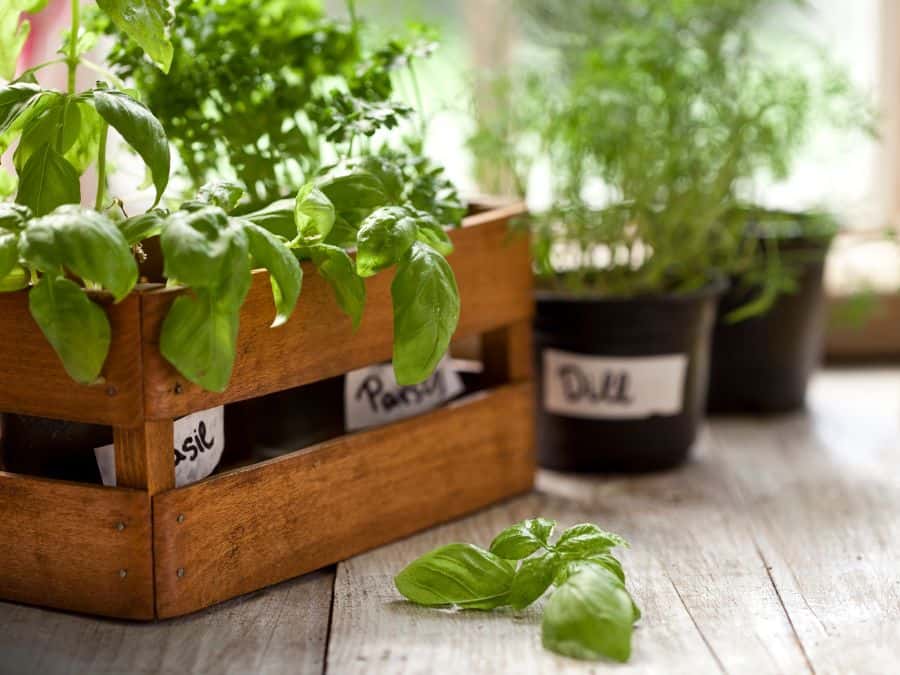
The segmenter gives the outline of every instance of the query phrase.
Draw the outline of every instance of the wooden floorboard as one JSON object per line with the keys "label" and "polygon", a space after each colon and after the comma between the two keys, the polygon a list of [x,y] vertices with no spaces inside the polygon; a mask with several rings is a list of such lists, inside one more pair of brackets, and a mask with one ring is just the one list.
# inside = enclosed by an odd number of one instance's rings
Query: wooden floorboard
{"label": "wooden floorboard", "polygon": [[[815,380],[809,413],[776,418],[719,418],[706,427],[693,462],[677,472],[638,478],[577,478],[543,472],[536,492],[347,561],[334,572],[317,573],[183,619],[150,625],[98,620],[0,602],[0,674],[113,673],[461,673],[666,673],[832,674],[900,673],[900,370],[866,370],[828,371]],[[645,616],[635,633],[633,659],[628,665],[586,664],[554,656],[540,648],[540,607],[521,612],[474,613],[426,610],[403,603],[391,579],[410,559],[454,539],[487,545],[495,533],[512,522],[535,515],[556,518],[562,526],[591,520],[630,538],[634,547],[623,553],[631,586]]]}
{"label": "wooden floorboard", "polygon": [[0,603],[0,673],[11,675],[38,674],[42,675],[225,674],[244,675],[319,674],[323,672],[334,571],[330,570],[312,574],[244,597],[188,617],[155,624],[143,624],[101,620],[22,606]]}

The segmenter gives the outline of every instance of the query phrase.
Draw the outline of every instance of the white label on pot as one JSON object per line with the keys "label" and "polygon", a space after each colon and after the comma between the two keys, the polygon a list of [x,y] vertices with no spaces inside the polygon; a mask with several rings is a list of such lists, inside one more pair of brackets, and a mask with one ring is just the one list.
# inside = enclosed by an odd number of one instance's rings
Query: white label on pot
{"label": "white label on pot", "polygon": [[608,357],[578,354],[547,348],[543,353],[543,400],[546,411],[563,416],[583,418],[610,419],[646,418],[654,415],[667,416],[676,415],[682,411],[685,380],[688,361],[687,355],[681,354],[639,357]]}
{"label": "white label on pot", "polygon": [[433,409],[464,392],[463,380],[452,366],[452,361],[444,357],[429,379],[418,385],[401,387],[396,381],[391,363],[364,368],[348,373],[345,378],[345,390],[344,394],[346,430],[351,431],[382,425],[410,417]]}
{"label": "white label on pot", "polygon": [[[224,406],[189,415],[174,422],[175,483],[177,488],[199,481],[211,475],[220,461],[225,444]],[[116,482],[114,445],[108,445],[94,450],[104,486],[115,486]]]}

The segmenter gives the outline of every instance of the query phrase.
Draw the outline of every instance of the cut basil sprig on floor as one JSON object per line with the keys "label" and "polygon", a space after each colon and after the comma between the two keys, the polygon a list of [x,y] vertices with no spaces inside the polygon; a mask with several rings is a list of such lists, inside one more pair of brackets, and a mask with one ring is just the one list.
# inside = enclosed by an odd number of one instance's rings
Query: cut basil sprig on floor
{"label": "cut basil sprig on floor", "polygon": [[425,606],[451,607],[486,610],[509,606],[517,610],[528,607],[542,597],[548,589],[553,588],[543,609],[542,640],[545,648],[569,657],[594,660],[603,657],[623,662],[630,658],[633,623],[640,619],[640,612],[627,589],[621,564],[610,552],[615,546],[628,546],[624,539],[590,524],[577,525],[564,531],[555,543],[549,541],[556,523],[542,518],[535,518],[510,526],[495,538],[489,551],[467,544],[452,544],[437,549],[414,561],[396,576],[395,584],[399,592],[411,602]]}

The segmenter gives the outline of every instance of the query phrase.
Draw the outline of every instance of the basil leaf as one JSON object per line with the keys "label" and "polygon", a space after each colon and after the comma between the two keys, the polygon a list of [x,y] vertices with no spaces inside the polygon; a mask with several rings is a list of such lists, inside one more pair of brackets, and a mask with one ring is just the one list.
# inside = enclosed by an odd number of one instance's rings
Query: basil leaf
{"label": "basil leaf", "polygon": [[32,216],[30,209],[23,205],[5,202],[0,202],[0,229],[15,232],[19,232],[25,229],[27,222]]}
{"label": "basil leaf", "polygon": [[273,329],[287,322],[295,309],[301,290],[303,274],[301,266],[294,255],[282,241],[265,229],[248,222],[243,225],[249,241],[249,250],[255,261],[269,271],[277,315],[272,325]]}
{"label": "basil leaf", "polygon": [[65,156],[78,139],[81,128],[81,117],[78,105],[66,96],[62,96],[36,116],[29,119],[23,129],[19,143],[13,155],[14,165],[17,171],[21,172],[31,155],[44,144],[49,144]]}
{"label": "basil leaf", "polygon": [[624,663],[630,658],[632,629],[635,616],[634,607],[629,594],[617,577],[600,566],[585,566],[569,576],[566,581],[554,591],[545,604],[542,625],[542,641],[545,648],[568,657],[593,660],[604,656]]}
{"label": "basil leaf", "polygon": [[168,28],[173,18],[167,0],[97,0],[97,4],[110,18],[117,28],[133,39],[162,71],[168,73],[172,62],[174,51],[168,36]]}
{"label": "basil leaf", "polygon": [[330,201],[337,211],[341,213],[355,209],[364,209],[369,211],[383,205],[388,201],[384,186],[378,178],[371,172],[355,170],[324,178],[319,181],[318,187]]}
{"label": "basil leaf", "polygon": [[105,312],[88,298],[82,289],[72,281],[60,277],[44,276],[29,294],[29,307],[33,317],[43,333],[60,358],[67,373],[78,383],[91,384],[98,379],[109,350],[110,340],[110,326]]}
{"label": "basil leaf", "polygon": [[417,232],[416,223],[402,207],[382,207],[370,214],[363,222],[358,232],[356,268],[360,277],[369,277],[399,262],[404,254],[409,250],[416,238]]}
{"label": "basil leaf", "polygon": [[133,246],[149,238],[160,235],[167,219],[167,214],[163,211],[155,209],[139,215],[128,218],[118,223],[118,227],[127,241],[129,246]]}
{"label": "basil leaf", "polygon": [[[249,246],[244,229],[230,219],[219,207],[208,207],[192,212],[178,211],[170,217],[163,228],[160,241],[164,258],[164,273],[167,278],[195,288],[208,288],[221,298],[230,295],[232,300],[240,305],[250,285]],[[233,287],[230,292],[225,287]]]}
{"label": "basil leaf", "polygon": [[516,572],[509,595],[508,602],[514,609],[524,609],[540,598],[553,582],[561,563],[559,557],[553,554],[533,557],[523,561]]}
{"label": "basil leaf", "polygon": [[198,192],[199,200],[203,202],[220,208],[229,213],[236,207],[245,193],[244,189],[236,183],[229,181],[213,181],[202,186]]}
{"label": "basil leaf", "polygon": [[28,287],[29,283],[29,273],[20,265],[15,265],[9,273],[5,276],[0,278],[0,292],[14,292]]}
{"label": "basil leaf", "polygon": [[36,216],[46,215],[62,204],[79,204],[81,199],[79,178],[73,166],[49,144],[44,144],[33,153],[21,172],[17,200],[21,204],[28,206]]}
{"label": "basil leaf", "polygon": [[17,264],[19,256],[18,251],[19,235],[15,233],[0,231],[0,279],[6,278]]}
{"label": "basil leaf", "polygon": [[168,183],[170,170],[170,152],[165,132],[161,124],[142,103],[119,91],[106,89],[96,89],[91,92],[92,100],[97,111],[106,122],[120,133],[123,138],[141,157],[150,170],[156,191],[155,204],[159,202]]}
{"label": "basil leaf", "polygon": [[425,214],[427,217],[417,219],[417,239],[427,244],[445,256],[450,255],[454,251],[454,246],[446,230],[429,214]]}
{"label": "basil leaf", "polygon": [[541,548],[547,546],[548,542],[556,523],[542,518],[536,518],[520,522],[502,531],[493,541],[490,547],[491,552],[503,558],[511,560],[518,560],[526,558]]}
{"label": "basil leaf", "polygon": [[305,249],[322,276],[332,287],[335,293],[338,304],[345,313],[351,318],[354,329],[358,328],[361,321],[366,298],[366,290],[364,282],[356,273],[353,262],[349,255],[341,248],[325,244],[318,244]]}
{"label": "basil leaf", "polygon": [[415,242],[401,261],[391,287],[394,313],[394,342],[393,365],[397,381],[401,386],[417,384],[429,377],[445,353],[458,323],[460,308],[459,293],[452,270],[446,260],[432,248],[420,242]]}
{"label": "basil leaf", "polygon": [[27,39],[31,26],[27,20],[20,20],[22,12],[33,13],[39,11],[46,5],[47,0],[5,0],[0,7],[0,78],[10,79],[14,77],[20,53]]}
{"label": "basil leaf", "polygon": [[199,288],[176,298],[164,321],[160,338],[160,353],[187,379],[210,391],[221,392],[227,388],[234,365],[239,324],[239,312],[231,302],[221,302],[207,289]]}
{"label": "basil leaf", "polygon": [[26,82],[21,82],[0,87],[0,133],[5,133],[28,107],[45,93],[38,85]]}
{"label": "basil leaf", "polygon": [[32,220],[22,235],[20,246],[21,256],[28,264],[46,273],[58,273],[64,269],[69,269],[84,280],[98,283],[111,292],[118,302],[130,293],[138,278],[138,269],[125,238],[119,230],[109,219],[99,212],[73,205],[67,205],[59,208],[49,215]]}
{"label": "basil leaf", "polygon": [[295,200],[295,224],[299,243],[310,245],[323,242],[332,230],[335,222],[335,207],[326,195],[312,184],[307,184],[300,189]]}
{"label": "basil leaf", "polygon": [[289,241],[293,240],[298,235],[295,213],[296,199],[283,199],[275,202],[258,211],[241,216],[243,220],[249,221]]}
{"label": "basil leaf", "polygon": [[325,244],[336,246],[345,249],[353,248],[355,246],[358,233],[358,225],[351,225],[345,216],[339,214],[336,218],[334,226],[325,240]]}
{"label": "basil leaf", "polygon": [[463,608],[487,610],[506,604],[515,573],[514,565],[474,545],[456,543],[441,547],[414,561],[395,577],[395,584],[399,592],[413,603],[429,606],[455,606]]}
{"label": "basil leaf", "polygon": [[560,537],[555,547],[559,553],[574,554],[586,557],[595,554],[604,553],[617,546],[628,547],[628,542],[619,535],[605,531],[592,524],[580,524],[567,529]]}

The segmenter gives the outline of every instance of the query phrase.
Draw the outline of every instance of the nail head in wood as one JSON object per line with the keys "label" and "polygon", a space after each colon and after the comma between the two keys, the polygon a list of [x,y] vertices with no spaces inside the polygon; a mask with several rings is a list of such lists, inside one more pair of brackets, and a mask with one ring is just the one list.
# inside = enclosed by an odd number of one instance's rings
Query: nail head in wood
{"label": "nail head in wood", "polygon": [[119,575],[122,579],[126,578],[128,573],[127,570],[123,568],[119,570]]}
{"label": "nail head in wood", "polygon": [[183,514],[178,514],[177,518],[176,519],[179,524],[184,522],[185,520],[185,515]]}
{"label": "nail head in wood", "polygon": [[116,530],[122,532],[126,527],[125,523],[120,521],[116,525]]}
{"label": "nail head in wood", "polygon": [[183,567],[179,567],[181,568],[178,568],[176,573],[178,578],[180,578],[184,577],[185,573],[185,569]]}

